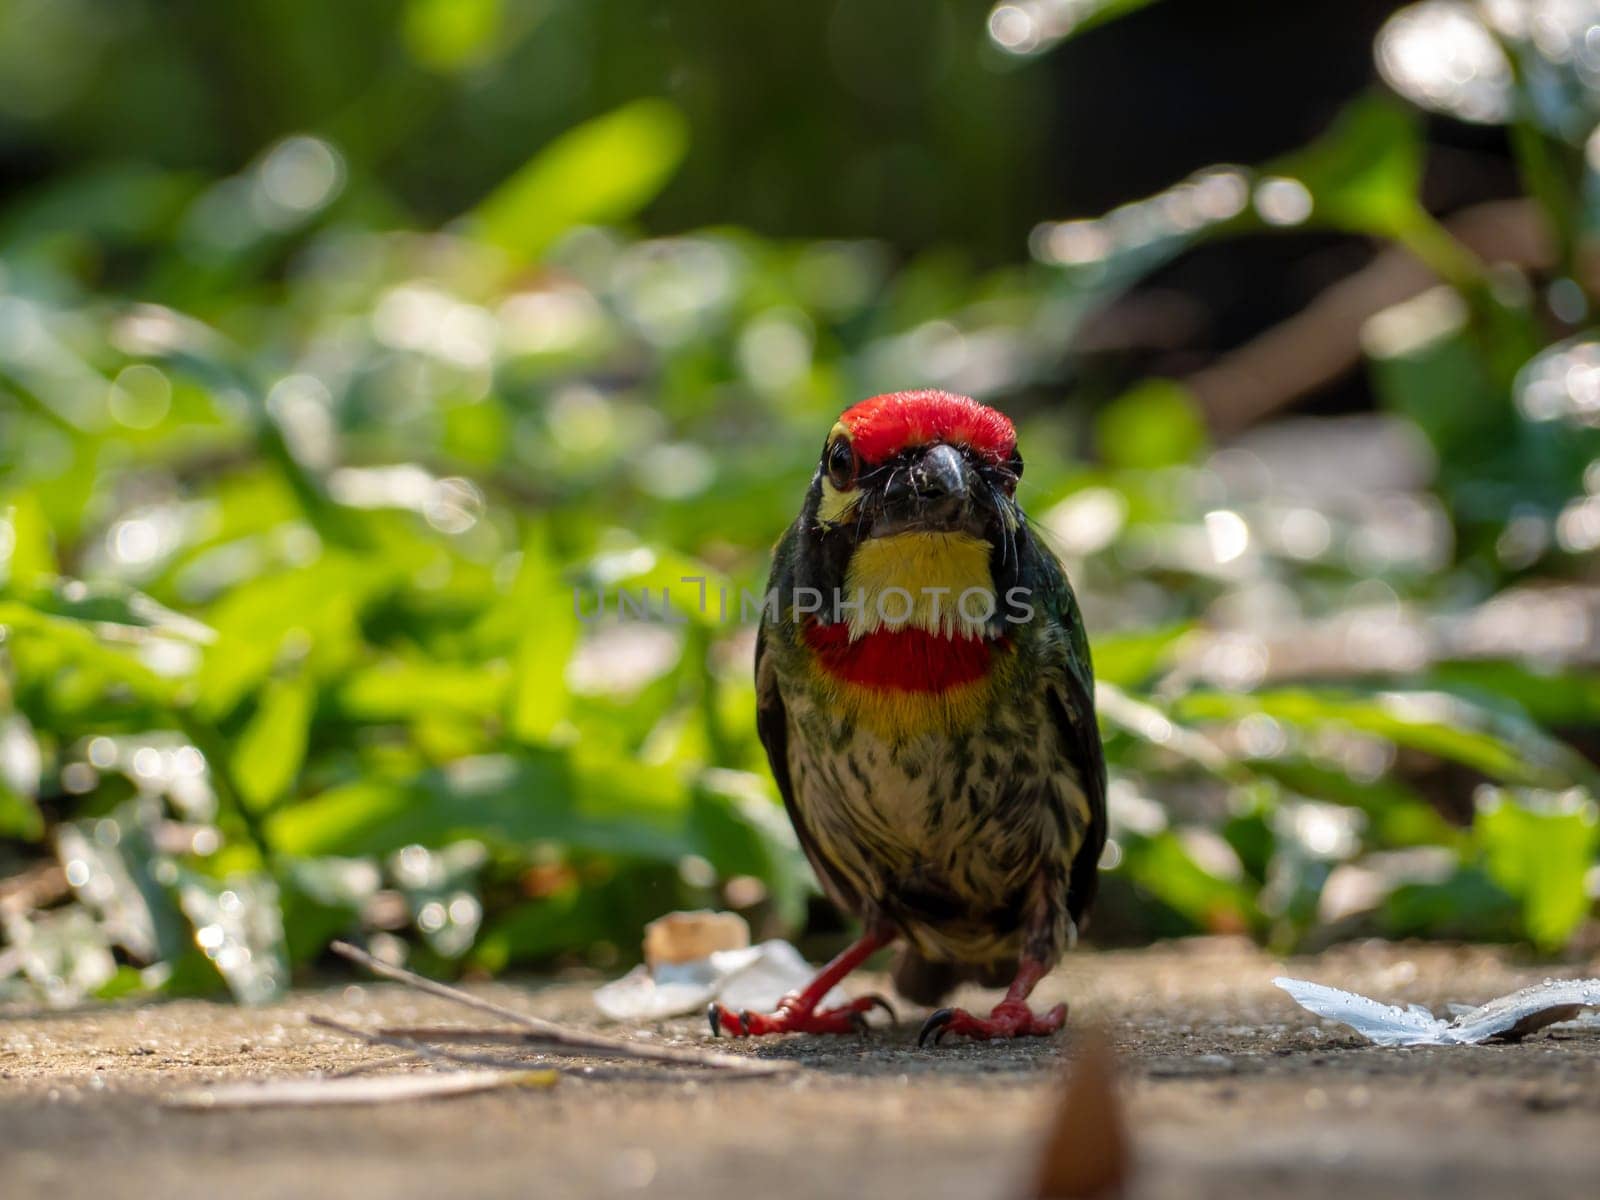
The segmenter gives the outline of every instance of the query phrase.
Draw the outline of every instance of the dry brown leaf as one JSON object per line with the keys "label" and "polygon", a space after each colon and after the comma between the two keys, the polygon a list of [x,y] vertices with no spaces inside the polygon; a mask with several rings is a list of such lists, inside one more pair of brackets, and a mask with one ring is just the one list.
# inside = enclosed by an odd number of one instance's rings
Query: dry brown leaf
{"label": "dry brown leaf", "polygon": [[1092,1028],[1077,1032],[1076,1050],[1064,1092],[1048,1132],[1037,1181],[1030,1197],[1034,1200],[1106,1200],[1123,1194],[1131,1171],[1131,1152],[1117,1088],[1114,1060],[1104,1036]]}

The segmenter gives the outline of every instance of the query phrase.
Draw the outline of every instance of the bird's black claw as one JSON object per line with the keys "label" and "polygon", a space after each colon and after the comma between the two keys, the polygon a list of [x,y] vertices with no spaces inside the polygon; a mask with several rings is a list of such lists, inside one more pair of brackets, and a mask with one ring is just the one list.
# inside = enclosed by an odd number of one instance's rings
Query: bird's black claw
{"label": "bird's black claw", "polygon": [[877,994],[872,994],[864,998],[875,1008],[880,1008],[887,1014],[891,1024],[898,1024],[897,1012],[886,998]]}
{"label": "bird's black claw", "polygon": [[739,1020],[741,1035],[745,1036],[749,1036],[751,1031],[751,1013],[746,1009],[739,1014]]}
{"label": "bird's black claw", "polygon": [[707,1015],[713,1037],[717,1038],[721,1036],[719,1005],[715,1002],[708,1004]]}
{"label": "bird's black claw", "polygon": [[943,1008],[930,1015],[920,1029],[917,1040],[919,1047],[924,1046],[929,1036],[933,1037],[934,1045],[939,1045],[945,1033],[947,1027],[955,1016],[955,1010],[951,1008]]}
{"label": "bird's black claw", "polygon": [[863,1012],[854,1010],[849,1017],[850,1024],[857,1035],[864,1038],[871,1029]]}

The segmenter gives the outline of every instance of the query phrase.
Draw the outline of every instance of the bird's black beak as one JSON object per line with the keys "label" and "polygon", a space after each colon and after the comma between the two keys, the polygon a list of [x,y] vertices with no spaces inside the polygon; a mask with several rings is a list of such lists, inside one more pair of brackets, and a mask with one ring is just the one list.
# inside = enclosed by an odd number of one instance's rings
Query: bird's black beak
{"label": "bird's black beak", "polygon": [[914,489],[927,499],[965,498],[968,488],[968,469],[962,455],[950,445],[939,443],[929,448],[910,472]]}
{"label": "bird's black beak", "polygon": [[971,518],[970,492],[973,470],[958,449],[940,442],[926,448],[907,464],[891,472],[883,494],[885,505],[874,524],[874,533],[879,535],[904,529],[944,529],[964,526]]}

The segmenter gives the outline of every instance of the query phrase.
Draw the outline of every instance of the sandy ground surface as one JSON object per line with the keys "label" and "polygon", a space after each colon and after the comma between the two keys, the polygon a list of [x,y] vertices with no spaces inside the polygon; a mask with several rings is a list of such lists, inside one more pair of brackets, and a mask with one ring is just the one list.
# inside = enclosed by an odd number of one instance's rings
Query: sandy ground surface
{"label": "sandy ground surface", "polygon": [[[916,1049],[917,1010],[903,1009],[900,1028],[857,1039],[797,1037],[742,1045],[741,1052],[794,1057],[806,1068],[790,1076],[740,1080],[693,1070],[548,1060],[571,1068],[556,1087],[358,1108],[194,1112],[163,1107],[163,1097],[227,1080],[290,1076],[383,1063],[383,1071],[428,1069],[305,1024],[306,1012],[365,1022],[473,1021],[472,1014],[395,986],[363,984],[303,992],[259,1011],[197,1001],[68,1014],[0,1013],[0,1195],[7,1197],[226,1197],[681,1197],[708,1200],[847,1197],[1012,1197],[1027,1176],[1074,1047],[1071,1032],[1061,1040]],[[1138,1162],[1136,1197],[1583,1197],[1600,1195],[1600,1030],[1542,1032],[1520,1045],[1404,1050],[1374,1048],[1298,1009],[1269,983],[1280,970],[1400,1003],[1478,1002],[1551,975],[1600,974],[1600,963],[1528,968],[1484,948],[1360,945],[1283,963],[1237,942],[1204,940],[1134,952],[1080,953],[1041,987],[1041,999],[1072,1001],[1071,1029],[1098,1023],[1114,1047]],[[525,983],[483,987],[483,994],[568,1023],[596,1024],[586,985]],[[706,1041],[703,1021],[683,1018],[638,1034],[683,1044]]]}

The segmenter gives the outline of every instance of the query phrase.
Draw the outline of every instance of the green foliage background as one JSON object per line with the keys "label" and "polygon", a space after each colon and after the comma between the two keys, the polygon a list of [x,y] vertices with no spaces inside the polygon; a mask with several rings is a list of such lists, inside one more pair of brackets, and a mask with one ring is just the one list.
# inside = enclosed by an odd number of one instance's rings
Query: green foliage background
{"label": "green foliage background", "polygon": [[[273,996],[340,934],[379,939],[439,970],[626,959],[645,920],[676,907],[737,906],[765,933],[802,930],[813,886],[774,796],[756,738],[741,590],[756,591],[836,412],[864,394],[922,384],[970,391],[1015,413],[1030,460],[1023,501],[1064,555],[1090,613],[1113,784],[1113,840],[1097,934],[1115,940],[1200,930],[1247,932],[1283,949],[1361,933],[1507,937],[1555,953],[1580,935],[1600,887],[1593,733],[1599,717],[1589,551],[1600,542],[1600,445],[1578,373],[1594,368],[1579,250],[1590,235],[1592,92],[1513,91],[1519,160],[1565,255],[1546,279],[1483,265],[1422,209],[1420,115],[1394,95],[1361,98],[1318,143],[1277,163],[1207,171],[1099,221],[1047,227],[989,272],[942,251],[902,260],[879,240],[775,240],[732,226],[650,238],[636,220],[671,229],[674,178],[728,169],[690,98],[660,99],[667,31],[622,38],[630,6],[472,0],[350,5],[338,22],[301,3],[148,6],[126,21],[92,0],[0,2],[5,121],[47,137],[70,162],[0,213],[0,985],[53,1000],[227,986],[247,1001]],[[1072,337],[1085,317],[1196,243],[1272,235],[1285,226],[1334,229],[1409,248],[1445,288],[1384,317],[1393,336],[1367,340],[1384,416],[1352,444],[1318,422],[1283,427],[1289,443],[1351,478],[1318,491],[1266,451],[1212,447],[1203,413],[1181,384],[1152,379],[1088,412],[1064,387]],[[981,130],[969,167],[1026,156],[1006,109],[1030,95],[1027,67],[987,72],[982,8],[945,4],[941,37],[974,89],[919,116]],[[642,590],[674,623],[590,622],[596,597]],[[949,181],[977,247],[1005,188]],[[1563,66],[1510,39],[1518,83]],[[1552,321],[1545,288],[1576,289],[1581,313]],[[843,195],[828,222],[884,234]],[[816,152],[774,136],[771,154]],[[802,132],[826,140],[826,110]]]}

